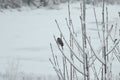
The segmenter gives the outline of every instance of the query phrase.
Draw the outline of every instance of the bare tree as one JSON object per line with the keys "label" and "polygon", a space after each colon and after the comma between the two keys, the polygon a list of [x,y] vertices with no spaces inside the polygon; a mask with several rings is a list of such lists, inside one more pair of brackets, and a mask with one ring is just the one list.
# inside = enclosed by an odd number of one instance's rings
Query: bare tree
{"label": "bare tree", "polygon": [[[120,56],[119,46],[118,45],[120,41],[120,38],[115,39],[111,36],[114,26],[115,25],[111,25],[110,29],[108,23],[108,11],[107,7],[105,10],[105,0],[103,0],[102,13],[102,32],[99,31],[98,21],[97,18],[95,9],[95,5],[93,4],[94,7],[93,8],[96,24],[98,35],[100,43],[100,49],[99,49],[96,51],[93,47],[91,40],[92,40],[87,34],[86,27],[87,29],[86,22],[86,2],[87,1],[83,0],[82,4],[80,10],[81,8],[81,14],[80,19],[81,23],[82,37],[82,47],[79,43],[76,38],[77,38],[74,28],[73,21],[72,23],[71,13],[70,4],[68,1],[68,15],[69,17],[65,19],[66,21],[67,26],[69,30],[70,35],[69,41],[67,41],[61,29],[57,20],[55,20],[56,23],[60,34],[62,37],[63,41],[70,51],[70,57],[66,55],[65,50],[62,49],[57,42],[56,38],[54,35],[54,39],[57,45],[59,50],[63,57],[63,72],[62,69],[55,64],[58,63],[58,59],[50,59],[51,62],[59,78],[59,80],[78,80],[78,78],[79,78],[77,74],[80,73],[83,77],[84,80],[90,80],[90,69],[92,69],[93,73],[91,73],[95,76],[95,80],[106,80],[110,79],[109,75],[111,75],[112,71],[111,69],[112,65],[112,58],[114,53],[118,61],[120,61],[120,58],[117,56]],[[96,66],[97,66],[95,62],[97,59],[98,63],[99,61],[101,65],[99,68],[99,72],[97,69],[96,71]],[[83,66],[79,68],[74,61],[76,60],[80,63],[79,64]],[[111,41],[115,44],[111,45],[108,45],[108,42]],[[117,30],[117,28],[116,26],[114,35],[116,35]],[[78,49],[78,53],[75,53],[77,52],[73,50],[76,48]],[[68,69],[68,64],[70,64],[70,69]],[[105,23],[105,18],[106,16],[106,21]],[[105,16],[105,11],[106,11],[106,15]],[[53,54],[53,49],[51,49],[52,51]],[[82,68],[82,70],[79,69]],[[70,40],[70,44],[69,42]],[[102,54],[102,58],[101,56]],[[55,56],[55,53],[54,54]]]}

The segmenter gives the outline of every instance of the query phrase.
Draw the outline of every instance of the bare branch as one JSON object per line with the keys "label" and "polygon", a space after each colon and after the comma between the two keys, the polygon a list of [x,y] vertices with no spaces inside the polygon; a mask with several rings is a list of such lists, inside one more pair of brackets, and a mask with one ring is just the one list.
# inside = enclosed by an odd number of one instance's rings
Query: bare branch
{"label": "bare branch", "polygon": [[74,62],[70,60],[61,49],[57,43],[55,36],[54,37],[54,38],[58,47],[58,48],[62,54],[66,59],[77,71],[83,75],[87,76],[87,75],[80,71],[78,67],[74,65],[76,64],[72,63]]}
{"label": "bare branch", "polygon": [[51,50],[54,63],[56,66],[56,62],[55,57],[53,50],[51,42],[50,45]]}
{"label": "bare branch", "polygon": [[120,41],[120,38],[119,38],[112,47],[106,54],[106,56],[110,54],[116,47]]}
{"label": "bare branch", "polygon": [[94,1],[93,3],[93,8],[95,19],[97,28],[98,34],[99,39],[101,43],[102,43],[102,42],[99,29],[98,24],[96,13],[95,8]]}
{"label": "bare branch", "polygon": [[68,24],[67,17],[66,19],[66,23],[70,33],[77,47],[80,52],[81,50],[83,54],[83,49],[82,48],[79,44],[74,35],[73,35],[71,30]]}
{"label": "bare branch", "polygon": [[63,78],[62,73],[62,72],[59,66],[58,60],[56,55],[55,55],[53,51],[52,44],[50,42],[50,46],[52,54],[53,62],[52,61],[50,58],[49,60],[53,66],[53,67],[57,74],[59,74],[56,72],[60,72],[59,73]]}
{"label": "bare branch", "polygon": [[118,61],[120,62],[120,59],[117,54],[116,50],[113,51]]}
{"label": "bare branch", "polygon": [[57,20],[55,20],[56,23],[60,32],[63,37],[64,40],[68,47],[71,51],[72,53],[78,60],[79,61],[82,63],[84,62],[82,61],[81,61],[77,55],[76,55],[67,42],[64,36],[63,35],[63,34],[57,22]]}
{"label": "bare branch", "polygon": [[96,54],[90,42],[87,37],[86,37],[91,49],[98,60],[103,64],[105,64]]}
{"label": "bare branch", "polygon": [[110,29],[109,29],[106,37],[105,40],[107,40],[110,35],[113,28],[113,26],[112,24]]}
{"label": "bare branch", "polygon": [[[63,76],[62,76],[61,72],[59,72],[55,65],[53,63],[51,59],[49,59],[49,60],[53,66],[53,68],[55,71],[60,80],[64,80],[63,79]],[[61,79],[61,78],[62,78],[62,79]]]}
{"label": "bare branch", "polygon": [[[88,65],[90,66],[88,67],[91,67],[93,63],[94,63],[97,58],[95,56],[95,59],[92,58],[96,55],[93,54],[90,58],[93,59],[92,63]],[[101,47],[98,51],[98,55],[99,55],[102,49]]]}

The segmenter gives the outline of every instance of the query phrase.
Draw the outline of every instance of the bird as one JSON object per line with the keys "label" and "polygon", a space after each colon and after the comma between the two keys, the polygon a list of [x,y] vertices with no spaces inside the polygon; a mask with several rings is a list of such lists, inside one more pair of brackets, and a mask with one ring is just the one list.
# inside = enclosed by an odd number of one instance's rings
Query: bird
{"label": "bird", "polygon": [[118,12],[119,16],[120,18],[120,12]]}
{"label": "bird", "polygon": [[114,44],[117,40],[116,38],[114,41]]}
{"label": "bird", "polygon": [[64,44],[61,38],[58,37],[57,40],[57,42],[62,48],[63,49]]}

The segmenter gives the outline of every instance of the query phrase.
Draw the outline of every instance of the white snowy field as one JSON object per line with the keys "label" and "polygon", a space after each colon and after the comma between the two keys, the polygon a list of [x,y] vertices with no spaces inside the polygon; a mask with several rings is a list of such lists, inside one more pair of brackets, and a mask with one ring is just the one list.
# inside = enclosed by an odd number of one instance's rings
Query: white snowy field
{"label": "white snowy field", "polygon": [[[68,32],[67,34],[68,30],[66,26],[65,18],[68,17],[67,4],[63,4],[54,9],[45,8],[37,9],[33,9],[25,8],[21,9],[21,12],[12,9],[8,10],[4,10],[4,11],[0,13],[0,73],[5,73],[9,71],[14,71],[14,69],[18,72],[31,73],[36,74],[51,75],[55,75],[55,73],[53,69],[51,63],[50,65],[49,59],[51,56],[50,45],[49,47],[50,41],[53,45],[53,47],[55,44],[53,37],[53,33],[55,36],[59,36],[59,32],[55,23],[54,20],[57,19],[60,25],[60,26],[64,33],[67,38],[68,38],[69,33]],[[87,8],[87,16],[86,20],[87,24],[87,34],[92,36],[93,39],[98,39],[97,32],[98,31],[94,31],[96,28],[93,10],[92,6],[88,5]],[[118,23],[118,27],[120,30],[120,22],[118,14],[118,11],[120,11],[120,6],[116,5],[108,5],[109,19],[109,26],[114,25],[117,23]],[[79,3],[73,3],[71,6],[71,14],[75,27],[75,31],[79,33],[81,33],[80,22],[79,15],[80,17],[80,12]],[[114,74],[118,74],[120,71],[120,64],[116,61],[115,60],[113,67],[114,68],[113,71]],[[100,22],[102,17],[101,16],[101,10],[102,12],[101,6],[99,6],[95,8],[97,13],[98,22]],[[98,42],[94,42],[94,46],[95,45],[98,47],[96,44]],[[56,47],[53,48],[55,48],[55,51],[58,52]]]}

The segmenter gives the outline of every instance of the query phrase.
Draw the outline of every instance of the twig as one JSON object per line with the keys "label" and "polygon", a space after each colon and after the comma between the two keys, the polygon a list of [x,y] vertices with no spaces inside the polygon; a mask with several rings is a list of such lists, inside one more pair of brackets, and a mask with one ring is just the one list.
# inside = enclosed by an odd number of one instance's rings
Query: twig
{"label": "twig", "polygon": [[62,54],[66,59],[77,71],[83,75],[87,76],[87,75],[80,71],[77,67],[78,66],[74,66],[76,65],[69,59],[68,58],[65,54],[60,48],[56,40],[55,35],[54,37],[55,41],[58,47],[58,48]]}
{"label": "twig", "polygon": [[114,53],[118,61],[120,62],[120,58],[118,56],[116,51],[114,49]]}
{"label": "twig", "polygon": [[94,3],[93,1],[93,8],[95,19],[97,28],[98,34],[99,39],[101,43],[102,43],[102,42],[99,29],[98,24],[96,13]]}
{"label": "twig", "polygon": [[78,41],[77,41],[72,33],[72,32],[68,24],[67,17],[66,19],[66,23],[70,33],[75,43],[75,44],[80,52],[81,50],[83,54],[83,49],[82,48],[79,44]]}
{"label": "twig", "polygon": [[93,48],[90,42],[86,36],[86,38],[89,44],[91,49],[98,60],[103,64],[105,64],[102,60],[98,58],[98,57],[93,49]]}
{"label": "twig", "polygon": [[59,66],[58,60],[57,56],[55,56],[56,62],[58,69],[62,76],[62,72]]}
{"label": "twig", "polygon": [[93,71],[95,76],[97,79],[98,80],[99,80],[95,67],[94,65],[92,68],[92,72]]}
{"label": "twig", "polygon": [[[56,67],[54,65],[51,59],[49,59],[49,60],[53,66],[53,68],[55,71],[59,79],[62,80],[64,80],[63,77]],[[63,79],[61,79],[61,78],[62,78]]]}
{"label": "twig", "polygon": [[64,40],[68,47],[72,52],[72,53],[78,60],[79,61],[82,63],[84,62],[82,61],[81,61],[77,55],[76,55],[67,42],[64,36],[63,35],[61,30],[57,22],[57,20],[55,20],[56,23],[60,32],[62,35]]}
{"label": "twig", "polygon": [[113,25],[112,24],[110,29],[109,29],[106,37],[105,40],[107,40],[110,35],[110,34],[113,29]]}
{"label": "twig", "polygon": [[115,28],[114,38],[115,40],[117,28],[117,22]]}
{"label": "twig", "polygon": [[111,49],[106,53],[106,56],[110,54],[116,47],[120,41],[120,37],[115,43]]}
{"label": "twig", "polygon": [[53,60],[56,67],[56,61],[55,56],[53,51],[52,44],[50,42],[50,46],[52,54]]}
{"label": "twig", "polygon": [[59,73],[62,77],[62,73],[60,67],[59,69],[59,65],[58,60],[56,55],[55,57],[53,50],[51,42],[50,44],[51,50],[54,63],[53,63],[51,59],[49,59],[55,70],[55,71],[59,72]]}

